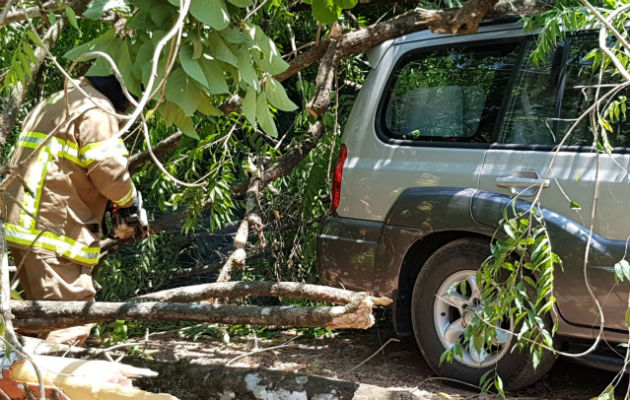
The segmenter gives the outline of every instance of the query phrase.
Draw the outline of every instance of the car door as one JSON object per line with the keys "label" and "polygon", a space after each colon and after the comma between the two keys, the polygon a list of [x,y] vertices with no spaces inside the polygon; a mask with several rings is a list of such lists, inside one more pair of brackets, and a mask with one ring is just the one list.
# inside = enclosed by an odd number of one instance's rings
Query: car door
{"label": "car door", "polygon": [[[630,192],[628,144],[629,124],[616,124],[616,131],[607,136],[614,149],[609,153],[595,151],[589,117],[585,119],[569,136],[565,136],[578,117],[592,104],[597,74],[589,60],[583,57],[596,46],[595,36],[589,34],[572,38],[563,43],[550,54],[545,61],[537,64],[527,55],[514,75],[510,96],[504,104],[504,115],[499,125],[497,140],[486,153],[480,176],[479,192],[473,201],[473,215],[479,221],[494,225],[502,213],[490,212],[490,204],[504,204],[497,198],[515,198],[531,202],[541,189],[540,201],[551,240],[552,248],[563,259],[563,268],[556,268],[555,294],[559,313],[568,323],[598,327],[601,318],[597,306],[588,293],[583,272],[584,258],[587,244],[589,248],[588,276],[590,283],[605,311],[605,324],[607,328],[627,329],[625,317],[628,301],[628,286],[615,284],[613,265],[624,256],[625,244],[630,234]],[[530,54],[536,45],[532,39],[526,46],[526,54]],[[589,239],[591,223],[594,232]]]}

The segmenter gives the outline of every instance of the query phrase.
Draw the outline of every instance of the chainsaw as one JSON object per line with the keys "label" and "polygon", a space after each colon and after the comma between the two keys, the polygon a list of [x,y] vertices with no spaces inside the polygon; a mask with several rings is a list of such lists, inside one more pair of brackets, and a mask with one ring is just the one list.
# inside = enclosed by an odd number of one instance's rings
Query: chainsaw
{"label": "chainsaw", "polygon": [[126,239],[147,236],[149,229],[148,219],[146,211],[143,207],[142,196],[138,190],[135,203],[129,207],[120,207],[112,202],[108,202],[102,225],[104,235],[111,238]]}

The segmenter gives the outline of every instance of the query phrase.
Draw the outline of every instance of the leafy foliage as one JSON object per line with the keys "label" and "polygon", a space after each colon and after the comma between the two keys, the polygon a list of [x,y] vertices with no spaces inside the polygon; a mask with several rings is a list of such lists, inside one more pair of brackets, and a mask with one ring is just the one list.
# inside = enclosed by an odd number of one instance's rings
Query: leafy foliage
{"label": "leafy foliage", "polygon": [[[230,248],[231,236],[216,231],[243,217],[243,198],[232,198],[230,187],[248,177],[246,165],[250,160],[267,169],[295,142],[301,140],[312,117],[302,108],[314,92],[315,68],[306,69],[301,76],[281,83],[273,77],[287,69],[289,48],[309,46],[316,38],[318,25],[340,23],[343,29],[368,25],[394,12],[388,4],[358,5],[356,0],[306,0],[311,12],[297,13],[288,2],[241,0],[194,0],[183,24],[180,47],[171,42],[157,57],[157,81],[161,81],[172,62],[165,85],[153,88],[147,114],[151,143],[164,139],[179,129],[187,135],[180,147],[165,160],[166,171],[188,182],[201,182],[203,186],[181,188],[153,165],[145,168],[133,178],[145,197],[152,219],[158,219],[174,211],[187,210],[181,233],[178,226],[132,245],[103,261],[99,278],[104,288],[99,298],[118,301],[158,288],[213,280],[216,269],[210,268],[205,275],[192,275],[175,281],[171,276],[183,268],[195,268],[218,264]],[[309,281],[316,280],[314,239],[318,222],[327,212],[327,187],[341,129],[356,94],[342,82],[361,83],[368,68],[359,56],[340,62],[334,107],[322,117],[328,131],[318,146],[290,175],[277,181],[263,195],[260,205],[268,248],[240,274],[242,279],[277,278]],[[544,221],[532,209],[529,214],[504,214],[501,232],[492,246],[492,256],[476,276],[486,300],[477,320],[467,327],[465,340],[443,356],[451,361],[464,345],[490,346],[506,320],[512,319],[518,327],[516,346],[530,349],[534,359],[540,358],[542,346],[552,347],[553,329],[547,330],[545,314],[553,307],[553,272],[559,262],[544,231]],[[52,50],[64,67],[87,51],[101,51],[110,55],[119,67],[127,87],[138,96],[150,81],[156,46],[176,20],[181,2],[174,0],[94,0],[80,16],[68,7],[50,15],[50,19],[67,18],[73,29],[66,30]],[[530,30],[540,29],[538,46],[531,56],[535,63],[543,62],[552,49],[572,33],[597,23],[590,13],[577,0],[560,1],[554,9],[524,21]],[[0,60],[3,64],[1,93],[5,97],[11,87],[35,75],[30,66],[37,43],[29,27],[22,23],[0,27]],[[627,123],[627,97],[617,96],[604,106],[597,124],[604,130],[599,149],[608,152],[606,133],[613,124]],[[59,89],[64,80],[47,65],[41,74],[22,111]],[[111,332],[112,340],[125,340],[130,325],[118,321],[101,330]],[[89,74],[104,75],[112,73],[108,64],[99,59],[84,62]],[[608,57],[592,51],[593,69],[602,68],[615,72]],[[629,59],[618,42],[611,40],[609,47],[627,69]],[[503,392],[501,377],[487,375],[481,386]],[[615,267],[617,279],[630,279],[628,263],[622,260]],[[457,0],[421,3],[423,7],[454,7],[462,4]],[[427,64],[417,66],[432,73],[414,74],[408,81],[437,78]],[[622,0],[606,0],[595,5],[613,10],[628,3]],[[137,146],[138,134],[130,134],[126,141],[135,153],[147,145]],[[234,99],[240,106],[240,112],[225,113],[223,106]],[[228,335],[249,334],[251,327],[234,327]],[[613,22],[624,33],[626,12]],[[211,328],[203,328],[192,334],[218,334]],[[442,57],[441,63],[453,63],[457,60]],[[601,398],[612,398],[612,390],[607,390]],[[488,64],[488,78],[495,72]],[[325,329],[313,334],[330,334]]]}

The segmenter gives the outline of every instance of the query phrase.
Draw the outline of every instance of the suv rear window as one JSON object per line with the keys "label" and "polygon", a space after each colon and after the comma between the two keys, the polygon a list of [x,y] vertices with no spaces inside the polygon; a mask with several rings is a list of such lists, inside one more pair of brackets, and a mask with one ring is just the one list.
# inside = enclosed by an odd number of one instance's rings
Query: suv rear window
{"label": "suv rear window", "polygon": [[491,44],[454,48],[444,48],[429,52],[419,53],[405,57],[396,69],[382,108],[380,125],[384,134],[395,139],[427,141],[452,141],[489,143],[493,141],[494,126],[515,66],[519,58],[521,47],[520,43]]}

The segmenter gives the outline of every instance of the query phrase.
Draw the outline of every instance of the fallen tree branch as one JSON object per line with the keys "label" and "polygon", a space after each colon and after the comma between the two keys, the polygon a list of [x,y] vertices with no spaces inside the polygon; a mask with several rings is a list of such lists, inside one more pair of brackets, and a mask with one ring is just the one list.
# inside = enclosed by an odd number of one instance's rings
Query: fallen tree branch
{"label": "fallen tree branch", "polygon": [[[156,157],[160,158],[171,151],[177,148],[183,136],[182,131],[177,131],[177,132],[166,138],[158,142],[153,148],[153,152]],[[128,169],[131,175],[137,172],[148,162],[151,161],[151,157],[147,150],[133,155],[129,158]]]}
{"label": "fallen tree branch", "polygon": [[[462,8],[439,10],[426,10],[418,9],[410,11],[392,19],[378,23],[367,28],[350,32],[338,38],[338,46],[343,50],[343,57],[363,52],[387,40],[424,29],[430,29],[434,27],[436,33],[474,33],[482,20],[490,20],[512,15],[517,16],[532,15],[550,9],[553,4],[537,0],[474,0],[469,2]],[[283,81],[314,64],[323,57],[331,40],[323,39],[318,47],[314,47],[296,57],[285,72],[273,77],[278,80]]]}
{"label": "fallen tree branch", "polygon": [[287,70],[274,76],[275,79],[281,82],[296,74],[306,68],[312,65],[323,57],[327,50],[330,40],[324,38],[319,45],[311,48],[305,52],[298,55],[290,64]]}
{"label": "fallen tree branch", "polygon": [[234,250],[220,271],[217,282],[226,282],[230,281],[232,273],[245,265],[247,254],[245,249],[248,240],[250,227],[255,231],[260,233],[261,247],[264,247],[264,239],[262,236],[262,222],[260,217],[257,212],[260,194],[260,186],[261,176],[260,171],[258,168],[252,173],[246,193],[246,205],[245,216],[241,222],[234,238]]}
{"label": "fallen tree branch", "polygon": [[[272,282],[258,281],[242,282],[220,282],[175,288],[136,297],[133,300],[144,301],[177,302],[195,302],[218,298],[256,296],[269,296],[283,298],[296,298],[326,302],[344,305],[349,304],[356,299],[357,292],[319,285],[293,282]],[[383,297],[370,297],[371,301],[376,305],[388,306],[392,300]]]}
{"label": "fallen tree branch", "polygon": [[7,25],[16,22],[20,22],[26,20],[26,18],[35,18],[42,17],[42,9],[45,13],[50,12],[55,12],[61,10],[66,6],[64,3],[58,2],[54,0],[51,0],[41,5],[41,11],[39,6],[31,7],[27,8],[25,13],[23,10],[17,11],[8,12],[4,18],[0,18],[0,26]]}
{"label": "fallen tree branch", "polygon": [[267,326],[302,327],[326,327],[330,329],[367,329],[375,323],[371,312],[373,305],[368,295],[356,296],[356,300],[345,306],[296,307],[278,306],[261,307],[248,305],[214,304],[196,304],[153,302],[131,302],[123,303],[72,301],[11,301],[11,310],[15,317],[15,326],[31,331],[57,329],[97,322],[117,320],[164,321],[184,321],[210,323],[219,323],[231,325],[244,325],[248,324]]}
{"label": "fallen tree branch", "polygon": [[[347,33],[335,39],[323,39],[318,46],[312,48],[296,57],[285,72],[274,77],[280,81],[285,80],[313,64],[328,55],[331,62],[337,62],[346,57],[363,52],[387,40],[424,29],[428,29],[433,23],[438,31],[443,32],[446,26],[451,26],[451,32],[456,27],[466,33],[472,33],[472,25],[476,29],[484,14],[479,19],[477,15],[479,10],[495,18],[507,15],[527,15],[536,13],[548,8],[548,4],[533,0],[519,0],[515,3],[509,0],[472,0],[466,4],[466,13],[476,14],[473,21],[461,9],[441,10],[424,10],[416,9],[386,21],[378,23],[367,28]],[[325,132],[324,124],[319,120],[310,125],[306,135],[296,140],[288,147],[288,151],[270,167],[263,171],[260,184],[263,188],[274,180],[287,175],[314,149]],[[323,83],[315,95],[320,101],[311,104],[316,114],[321,115],[329,106],[332,81],[328,75],[320,75],[324,73],[333,75],[336,71],[328,65],[320,66],[318,77]],[[184,213],[177,212],[152,223],[152,233],[180,223]],[[233,197],[240,196],[246,193],[249,180],[232,185]],[[329,49],[331,41],[336,41],[336,58]],[[325,93],[329,94],[327,99]]]}
{"label": "fallen tree branch", "polygon": [[[324,125],[321,121],[317,121],[309,127],[308,134],[298,143],[297,143],[275,163],[262,173],[261,186],[263,187],[278,178],[288,175],[308,154],[317,144],[326,131]],[[233,195],[236,196],[244,194],[247,189],[247,182],[243,182],[232,187]]]}

